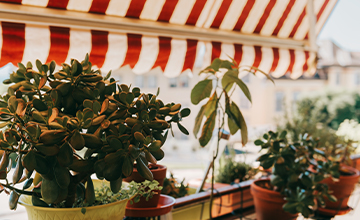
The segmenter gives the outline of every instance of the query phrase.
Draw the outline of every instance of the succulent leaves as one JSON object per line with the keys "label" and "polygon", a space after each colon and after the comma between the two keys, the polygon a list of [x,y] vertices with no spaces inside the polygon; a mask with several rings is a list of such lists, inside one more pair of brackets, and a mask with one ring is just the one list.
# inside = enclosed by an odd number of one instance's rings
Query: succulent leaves
{"label": "succulent leaves", "polygon": [[[72,187],[78,187],[81,181],[89,183],[84,194],[86,201],[93,202],[91,182],[88,178],[92,173],[96,173],[97,177],[111,182],[111,189],[115,192],[119,190],[121,186],[122,178],[131,175],[136,160],[139,164],[140,172],[148,179],[152,179],[151,173],[147,167],[147,163],[154,163],[163,158],[164,154],[160,147],[165,143],[168,129],[173,129],[172,125],[174,122],[183,133],[188,134],[186,128],[180,124],[182,119],[188,116],[191,111],[187,108],[182,109],[180,104],[171,103],[165,104],[153,94],[141,93],[140,89],[122,84],[117,86],[110,73],[103,77],[100,70],[93,70],[87,55],[84,61],[71,60],[71,64],[62,64],[60,71],[55,71],[55,61],[43,65],[38,59],[34,67],[30,62],[26,66],[19,63],[19,69],[11,74],[9,79],[5,80],[4,84],[11,84],[6,95],[0,97],[0,122],[0,126],[10,128],[4,133],[0,132],[0,150],[4,150],[0,162],[0,179],[5,179],[7,176],[10,153],[18,154],[13,180],[13,184],[31,177],[31,172],[35,170],[37,176],[36,181],[26,182],[41,188],[41,193],[33,196],[35,203],[40,205],[49,204],[55,205],[68,200],[67,194],[75,191]],[[17,202],[15,193],[11,201],[11,207],[15,208]],[[77,152],[81,150],[86,152],[84,158],[80,157]]]}

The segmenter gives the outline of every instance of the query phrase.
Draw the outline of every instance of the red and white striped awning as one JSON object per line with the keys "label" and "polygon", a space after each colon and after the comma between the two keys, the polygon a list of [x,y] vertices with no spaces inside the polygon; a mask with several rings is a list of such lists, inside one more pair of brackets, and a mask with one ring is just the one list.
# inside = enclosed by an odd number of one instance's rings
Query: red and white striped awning
{"label": "red and white striped awning", "polygon": [[225,58],[232,57],[242,66],[254,66],[277,77],[281,76],[290,71],[293,78],[297,78],[314,66],[316,54],[315,38],[338,0],[0,0],[0,66],[10,62],[14,63],[32,61],[39,59],[43,62],[54,60],[58,63],[69,62],[71,58],[82,59],[87,52],[93,64],[105,70],[116,69],[129,64],[135,73],[141,74],[159,66],[167,77],[175,76],[187,69],[192,69],[200,43],[206,43],[205,63],[209,63],[215,57]]}

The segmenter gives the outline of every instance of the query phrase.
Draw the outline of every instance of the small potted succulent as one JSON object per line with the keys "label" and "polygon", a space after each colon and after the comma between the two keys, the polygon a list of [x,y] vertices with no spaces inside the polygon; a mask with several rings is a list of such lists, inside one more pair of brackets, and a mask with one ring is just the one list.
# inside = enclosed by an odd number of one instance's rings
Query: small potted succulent
{"label": "small potted succulent", "polygon": [[326,177],[339,177],[338,168],[340,164],[327,160],[324,152],[318,150],[318,140],[315,140],[306,134],[300,136],[299,141],[288,143],[286,136],[286,131],[281,133],[269,131],[268,133],[264,134],[262,139],[255,140],[255,144],[262,147],[262,149],[266,149],[266,153],[259,157],[260,165],[265,169],[272,168],[272,174],[270,179],[261,179],[253,182],[251,186],[251,192],[254,198],[254,201],[257,219],[261,220],[272,219],[276,216],[276,219],[296,219],[299,212],[305,217],[309,217],[313,215],[318,206],[325,206],[325,197],[331,201],[336,201],[336,198],[330,194],[327,185],[322,182]]}
{"label": "small potted succulent", "polygon": [[[168,135],[169,130],[173,133],[171,124],[172,122],[176,123],[180,131],[186,135],[190,134],[185,127],[181,125],[180,121],[184,118],[190,115],[190,109],[188,108],[181,109],[181,104],[176,104],[172,103],[165,105],[162,103],[158,111],[160,113],[156,115],[156,119],[158,122],[162,122],[161,127],[163,129],[168,129],[163,135],[162,131],[158,133],[154,132],[158,139],[158,147],[160,147],[165,141]],[[145,158],[144,164],[148,169],[144,171],[141,165],[138,163],[134,165],[132,174],[124,179],[124,181],[129,182],[134,181],[138,183],[142,182],[146,179],[152,179],[156,180],[159,184],[159,186],[163,186],[166,175],[167,168],[163,165],[157,164],[157,159],[149,152],[140,152],[140,156],[144,156],[142,157]],[[141,208],[157,207],[160,198],[161,190],[157,190],[155,194],[149,199],[145,199],[145,197],[141,197],[139,202],[135,203],[128,203],[129,208]],[[135,134],[135,138],[139,141],[141,145],[147,146],[149,143],[146,139],[142,134]],[[160,150],[158,157],[162,158],[164,154]]]}
{"label": "small potted succulent", "polygon": [[[157,98],[158,94],[147,94],[141,93],[139,88],[128,86],[124,84],[118,85],[109,72],[104,78],[99,70],[93,70],[87,54],[84,61],[71,60],[71,64],[62,64],[60,71],[55,71],[55,61],[44,65],[37,59],[36,64],[37,70],[28,62],[26,66],[20,63],[17,71],[10,74],[10,79],[3,82],[10,85],[7,94],[0,97],[0,116],[1,126],[6,129],[0,132],[0,149],[3,153],[0,164],[0,192],[6,192],[10,194],[10,209],[16,209],[20,194],[30,196],[30,205],[47,207],[46,211],[52,212],[61,210],[51,208],[63,207],[67,208],[76,207],[81,203],[85,206],[97,204],[95,196],[94,184],[90,176],[95,173],[98,179],[109,181],[110,188],[113,193],[120,192],[123,178],[131,175],[135,163],[140,174],[150,181],[154,178],[147,165],[149,162],[154,164],[165,156],[161,148],[166,139],[165,131],[171,129],[171,123],[179,123],[182,117],[177,111],[166,110],[176,107],[179,111],[179,104],[170,103],[165,105],[161,100]],[[8,174],[11,167],[10,158],[16,155],[16,166],[11,178]],[[25,181],[24,187],[20,188],[16,185]],[[90,218],[91,213],[85,212],[85,218]],[[69,213],[69,208],[62,211]]]}

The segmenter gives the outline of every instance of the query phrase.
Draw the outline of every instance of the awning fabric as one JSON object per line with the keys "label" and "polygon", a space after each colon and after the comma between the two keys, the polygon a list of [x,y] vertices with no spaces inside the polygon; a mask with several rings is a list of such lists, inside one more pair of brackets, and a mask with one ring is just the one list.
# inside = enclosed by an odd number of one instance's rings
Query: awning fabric
{"label": "awning fabric", "polygon": [[[71,58],[82,59],[85,53],[89,53],[91,61],[98,67],[106,70],[118,68],[129,64],[135,73],[141,74],[159,66],[163,70],[165,75],[172,77],[177,75],[187,69],[192,69],[200,43],[204,42],[206,46],[205,65],[209,63],[215,57],[225,58],[232,57],[241,65],[254,66],[266,72],[271,72],[275,77],[279,77],[291,71],[291,77],[297,78],[314,66],[316,55],[314,49],[309,47],[309,32],[311,25],[306,7],[308,0],[21,0],[0,0],[0,4],[20,6],[12,8],[16,13],[28,15],[32,8],[41,8],[54,14],[54,9],[60,13],[69,12],[73,15],[90,14],[95,18],[102,19],[122,18],[136,22],[130,23],[135,26],[140,22],[146,21],[145,26],[149,26],[171,28],[180,30],[180,34],[164,33],[141,33],[141,30],[125,32],[108,30],[99,26],[88,29],[69,25],[65,19],[63,23],[32,22],[23,18],[5,17],[0,16],[1,25],[0,30],[0,66],[10,62],[14,63],[32,61],[39,59],[44,62],[55,60],[59,63],[68,62]],[[312,0],[315,19],[314,30],[317,35],[338,0]],[[227,34],[235,37],[230,40],[226,38]],[[186,35],[181,35],[182,30],[187,31]],[[196,33],[193,37],[188,31]],[[59,14],[55,13],[53,17],[56,18]],[[235,39],[239,34],[239,40]],[[285,43],[275,43],[281,41]]]}

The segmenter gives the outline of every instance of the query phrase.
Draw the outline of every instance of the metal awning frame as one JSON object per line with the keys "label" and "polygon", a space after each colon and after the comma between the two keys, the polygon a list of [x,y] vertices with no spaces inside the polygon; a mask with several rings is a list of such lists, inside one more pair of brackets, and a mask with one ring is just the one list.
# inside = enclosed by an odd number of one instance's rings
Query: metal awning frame
{"label": "metal awning frame", "polygon": [[[284,39],[276,37],[268,37],[252,34],[243,34],[233,31],[227,31],[209,28],[209,29],[186,25],[180,25],[136,19],[97,14],[55,9],[4,3],[0,3],[0,21],[14,22],[44,26],[53,26],[66,27],[87,30],[94,30],[107,31],[117,33],[126,33],[139,34],[151,36],[161,36],[182,39],[196,39],[200,41],[210,42],[210,41],[234,44],[254,45],[258,46],[282,48],[286,49],[303,50],[314,52],[318,49],[316,47],[315,20],[315,16],[308,16],[310,24],[309,40],[302,40]],[[308,0],[307,12],[313,14],[313,0]]]}

